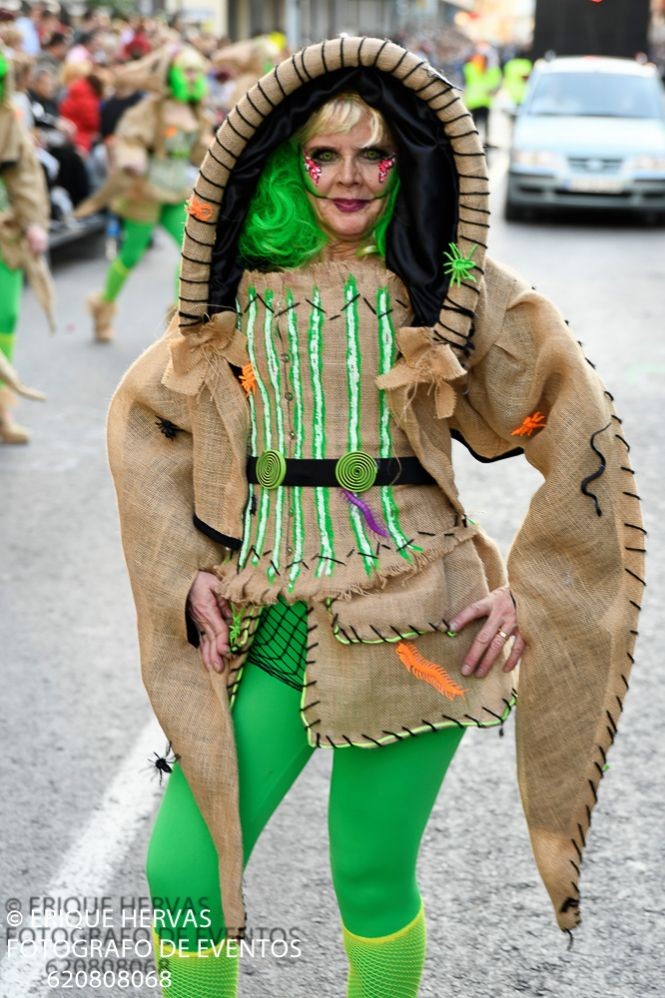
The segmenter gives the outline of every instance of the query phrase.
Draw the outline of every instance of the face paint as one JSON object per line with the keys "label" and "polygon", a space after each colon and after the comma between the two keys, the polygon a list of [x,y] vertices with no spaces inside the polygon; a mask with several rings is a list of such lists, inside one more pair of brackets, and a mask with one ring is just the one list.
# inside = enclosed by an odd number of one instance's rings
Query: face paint
{"label": "face paint", "polygon": [[313,183],[318,186],[320,180],[322,169],[321,165],[317,163],[309,156],[305,152],[304,157],[304,162],[306,171]]}
{"label": "face paint", "polygon": [[[383,153],[381,158],[372,158],[370,162],[372,167],[378,166],[378,179],[383,190],[374,192],[370,199],[379,200],[388,197],[392,192],[398,179],[397,162],[397,153]],[[324,165],[328,165],[328,160],[320,162],[303,150],[300,165],[301,172],[305,188],[309,194],[320,200],[334,200],[335,198],[327,194],[322,194],[318,189],[321,181]]]}
{"label": "face paint", "polygon": [[378,165],[379,175],[379,183],[384,184],[389,175],[396,163],[396,156],[392,154],[382,159],[381,159]]}

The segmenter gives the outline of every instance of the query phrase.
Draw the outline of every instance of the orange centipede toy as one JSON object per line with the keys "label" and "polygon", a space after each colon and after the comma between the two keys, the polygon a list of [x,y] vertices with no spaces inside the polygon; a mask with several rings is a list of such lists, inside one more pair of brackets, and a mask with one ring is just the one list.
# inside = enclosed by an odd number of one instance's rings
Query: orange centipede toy
{"label": "orange centipede toy", "polygon": [[412,642],[400,641],[396,646],[397,653],[401,661],[408,671],[418,679],[427,682],[448,699],[452,700],[464,696],[467,691],[461,688],[446,671],[443,667],[426,659]]}

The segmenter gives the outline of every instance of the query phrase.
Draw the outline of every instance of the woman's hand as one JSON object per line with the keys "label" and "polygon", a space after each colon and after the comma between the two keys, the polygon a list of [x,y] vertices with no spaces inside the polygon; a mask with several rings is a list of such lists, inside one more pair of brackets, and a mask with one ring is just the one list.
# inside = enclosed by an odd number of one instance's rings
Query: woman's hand
{"label": "woman's hand", "polygon": [[187,609],[199,632],[200,640],[199,650],[207,670],[212,668],[219,673],[223,672],[225,666],[224,657],[229,652],[228,625],[231,619],[231,613],[227,602],[216,594],[218,579],[214,574],[200,570],[196,576],[187,596]]}
{"label": "woman's hand", "polygon": [[35,223],[31,223],[27,228],[25,232],[26,239],[30,250],[33,255],[37,256],[45,252],[48,247],[48,235],[44,227]]}
{"label": "woman's hand", "polygon": [[461,630],[472,621],[483,617],[487,619],[465,657],[461,671],[464,676],[475,674],[477,678],[483,678],[490,671],[506,642],[511,637],[515,638],[512,649],[503,667],[503,672],[509,672],[515,668],[525,648],[525,643],[517,627],[515,606],[508,585],[493,591],[455,615],[450,622],[450,629],[456,632]]}

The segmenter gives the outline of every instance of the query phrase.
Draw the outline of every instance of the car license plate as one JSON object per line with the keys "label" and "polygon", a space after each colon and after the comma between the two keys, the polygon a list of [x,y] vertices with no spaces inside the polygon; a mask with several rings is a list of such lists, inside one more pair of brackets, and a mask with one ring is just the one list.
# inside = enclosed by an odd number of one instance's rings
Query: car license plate
{"label": "car license plate", "polygon": [[567,189],[573,192],[586,193],[606,193],[610,194],[623,192],[624,186],[622,180],[615,178],[596,176],[591,176],[587,177],[576,177],[569,179],[566,185]]}

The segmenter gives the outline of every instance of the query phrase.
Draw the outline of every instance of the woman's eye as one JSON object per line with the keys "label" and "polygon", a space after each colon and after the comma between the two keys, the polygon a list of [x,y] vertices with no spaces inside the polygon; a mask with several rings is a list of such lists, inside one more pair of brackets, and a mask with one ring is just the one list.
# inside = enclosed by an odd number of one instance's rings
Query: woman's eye
{"label": "woman's eye", "polygon": [[387,158],[390,154],[387,150],[372,147],[364,150],[364,157],[368,160],[374,162]]}
{"label": "woman's eye", "polygon": [[334,150],[330,149],[313,149],[309,155],[311,159],[318,163],[329,163],[333,161],[336,155]]}

